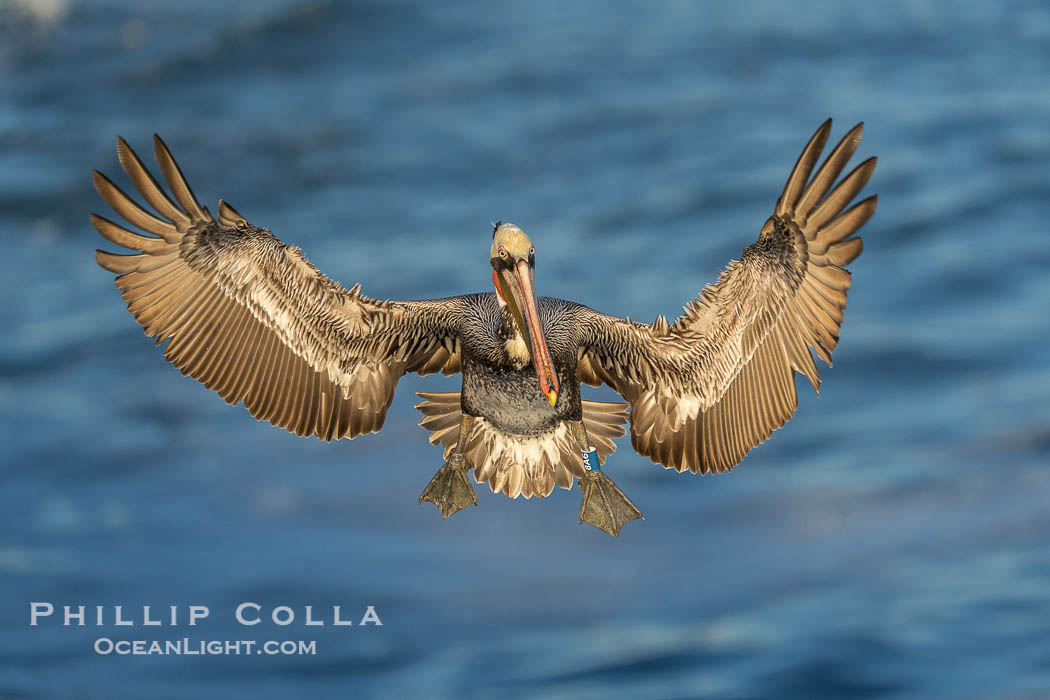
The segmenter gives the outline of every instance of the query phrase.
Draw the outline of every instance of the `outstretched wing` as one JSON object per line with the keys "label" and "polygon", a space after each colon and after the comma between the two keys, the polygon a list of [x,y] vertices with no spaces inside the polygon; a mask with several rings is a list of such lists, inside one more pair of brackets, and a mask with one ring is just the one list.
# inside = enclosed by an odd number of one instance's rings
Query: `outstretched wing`
{"label": "outstretched wing", "polygon": [[878,197],[872,196],[843,211],[868,181],[875,168],[875,157],[862,162],[832,190],[835,181],[861,141],[862,123],[847,133],[810,180],[831,128],[830,119],[819,128],[801,154],[770,219],[763,225],[757,242],[746,248],[740,260],[731,262],[715,285],[705,288],[672,325],[660,316],[654,324],[639,324],[582,308],[579,320],[583,351],[577,369],[580,380],[592,384],[608,383],[631,403],[631,438],[636,451],[667,467],[704,473],[728,470],[792,416],[797,406],[793,372],[803,373],[818,391],[820,377],[809,347],[828,365],[837,343],[851,277],[844,267],[863,251],[862,239],[851,237],[875,212]]}
{"label": "outstretched wing", "polygon": [[104,200],[129,223],[153,235],[143,236],[92,213],[92,222],[104,238],[137,252],[125,256],[97,250],[96,259],[102,267],[118,275],[116,283],[131,313],[158,344],[169,338],[164,356],[181,371],[219,393],[231,405],[242,401],[252,415],[300,435],[315,435],[327,441],[380,430],[399,378],[406,372],[459,372],[458,322],[465,304],[462,298],[410,302],[373,300],[361,294],[359,284],[348,291],[318,272],[297,249],[284,244],[268,230],[253,226],[220,199],[218,221],[197,201],[163,141],[155,136],[156,158],[175,199],[169,198],[123,139],[118,139],[118,158],[131,181],[156,214],[141,207],[101,173],[94,172],[94,184]]}

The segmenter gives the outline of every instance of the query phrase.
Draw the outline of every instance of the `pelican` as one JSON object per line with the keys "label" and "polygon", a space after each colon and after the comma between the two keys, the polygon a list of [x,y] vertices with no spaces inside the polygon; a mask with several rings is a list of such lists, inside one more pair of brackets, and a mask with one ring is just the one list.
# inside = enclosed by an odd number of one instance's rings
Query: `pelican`
{"label": "pelican", "polygon": [[[511,498],[547,497],[556,485],[569,490],[578,482],[583,495],[578,519],[614,536],[642,513],[602,469],[629,421],[633,449],[666,468],[703,474],[726,472],[793,415],[797,405],[794,373],[801,373],[818,392],[820,377],[812,352],[829,366],[837,341],[852,277],[845,267],[863,251],[857,232],[876,211],[877,195],[850,205],[872,175],[877,158],[868,158],[835,184],[861,140],[863,123],[850,130],[813,173],[831,130],[830,118],[818,128],[803,150],[758,238],[670,322],[660,315],[651,325],[601,313],[578,303],[535,295],[536,248],[524,230],[510,223],[495,224],[489,254],[494,290],[434,300],[390,301],[365,297],[359,284],[347,289],[321,274],[302,254],[219,199],[216,217],[198,201],[163,140],[154,135],[155,156],[170,196],[122,138],[117,139],[118,162],[152,211],[148,211],[97,170],[93,181],[104,202],[146,236],[92,213],[90,219],[102,236],[134,253],[95,252],[98,264],[112,273],[130,313],[163,350],[167,360],[233,405],[242,403],[252,415],[299,435],[331,440],[380,431],[401,375],[462,372],[461,392],[420,394],[421,425],[443,449],[445,461],[419,497],[437,506],[443,519],[478,501],[470,477]],[[625,402],[583,401],[580,384],[604,385],[618,392]]]}

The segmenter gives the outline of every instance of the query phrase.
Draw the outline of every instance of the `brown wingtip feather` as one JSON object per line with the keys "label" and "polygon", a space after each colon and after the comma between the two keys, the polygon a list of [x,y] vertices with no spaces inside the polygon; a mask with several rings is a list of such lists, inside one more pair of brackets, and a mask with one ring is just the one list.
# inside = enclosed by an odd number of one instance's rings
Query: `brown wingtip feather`
{"label": "brown wingtip feather", "polygon": [[101,172],[94,170],[93,175],[93,183],[98,193],[109,206],[123,218],[133,225],[147,232],[159,235],[169,242],[177,242],[181,237],[173,223],[160,218],[145,210],[133,199]]}
{"label": "brown wingtip feather", "polygon": [[805,227],[804,231],[818,253],[822,251],[820,240],[812,240],[820,237],[819,231],[830,221],[839,215],[842,211],[857,195],[866,184],[874,172],[877,162],[876,158],[872,157],[864,161],[856,167],[833,188],[813,209],[803,221]]}
{"label": "brown wingtip feather", "polygon": [[97,264],[102,267],[108,271],[113,272],[107,264],[107,256],[112,255],[112,254],[107,252],[100,249],[96,249],[94,255]]}
{"label": "brown wingtip feather", "polygon": [[122,137],[118,136],[117,141],[118,160],[134,186],[156,212],[162,216],[178,225],[185,226],[189,225],[191,221],[187,213],[179,208],[164,191],[134,151]]}
{"label": "brown wingtip feather", "polygon": [[93,213],[89,217],[96,230],[103,236],[114,243],[126,248],[154,255],[159,255],[170,251],[165,240],[161,238],[146,237],[124,228],[105,218]]}
{"label": "brown wingtip feather", "polygon": [[118,160],[126,173],[130,167],[142,167],[141,161],[128,143],[123,137],[118,135],[117,138],[117,150]]}
{"label": "brown wingtip feather", "polygon": [[169,149],[161,137],[154,133],[154,150],[157,161],[163,175],[176,200],[194,221],[203,221],[210,220],[210,216],[206,215],[191,189]]}
{"label": "brown wingtip feather", "polygon": [[863,251],[864,246],[862,238],[857,237],[832,245],[826,254],[826,258],[833,264],[842,267],[850,263],[858,257]]}
{"label": "brown wingtip feather", "polygon": [[799,198],[802,194],[813,168],[816,164],[826,144],[832,125],[832,119],[828,118],[814,133],[802,151],[791,172],[775,208],[775,214],[783,214],[794,211]]}
{"label": "brown wingtip feather", "polygon": [[858,147],[862,136],[863,124],[858,124],[847,133],[832,150],[807,185],[791,212],[800,219],[800,224],[804,224],[811,211],[825,196],[829,192],[844,167]]}
{"label": "brown wingtip feather", "polygon": [[116,254],[98,249],[95,250],[95,258],[98,265],[110,272],[119,275],[123,275],[137,270],[139,258],[143,257],[139,254]]}

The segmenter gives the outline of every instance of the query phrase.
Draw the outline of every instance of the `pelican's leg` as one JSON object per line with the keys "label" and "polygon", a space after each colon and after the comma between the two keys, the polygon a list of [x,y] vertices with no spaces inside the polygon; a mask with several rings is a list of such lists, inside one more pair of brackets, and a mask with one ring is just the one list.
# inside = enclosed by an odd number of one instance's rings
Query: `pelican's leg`
{"label": "pelican's leg", "polygon": [[477,497],[468,475],[469,468],[463,455],[464,446],[472,425],[473,418],[463,414],[458,444],[445,463],[438,471],[421,494],[419,502],[429,501],[438,507],[444,520],[470,504],[477,505]]}
{"label": "pelican's leg", "polygon": [[590,446],[582,421],[577,423],[571,423],[573,433],[580,447],[586,472],[580,482],[580,487],[583,492],[579,515],[581,523],[585,522],[617,538],[621,528],[627,523],[636,519],[644,519],[642,513],[626,496],[613,481],[602,472],[596,453]]}

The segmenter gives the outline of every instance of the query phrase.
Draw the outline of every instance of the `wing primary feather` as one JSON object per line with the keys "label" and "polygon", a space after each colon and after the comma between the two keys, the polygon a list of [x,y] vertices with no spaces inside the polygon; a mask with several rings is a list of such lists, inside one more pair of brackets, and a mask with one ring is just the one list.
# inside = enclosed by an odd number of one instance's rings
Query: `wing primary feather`
{"label": "wing primary feather", "polygon": [[830,288],[842,292],[849,291],[851,284],[850,272],[837,267],[824,266],[810,264],[806,274],[813,276],[816,280]]}
{"label": "wing primary feather", "polygon": [[123,275],[138,271],[138,265],[140,260],[144,257],[141,253],[129,254],[116,254],[96,249],[95,254],[96,263],[108,271],[119,275]]}
{"label": "wing primary feather", "polygon": [[862,238],[853,238],[838,243],[832,244],[825,253],[827,260],[836,266],[843,267],[851,262],[855,259],[862,253],[864,247]]}
{"label": "wing primary feather", "polygon": [[796,213],[803,221],[808,218],[811,208],[822,199],[842,170],[846,163],[859,145],[863,132],[863,121],[852,128],[835,147],[822,164],[801,197],[796,209]]}
{"label": "wing primary feather", "polygon": [[818,229],[838,214],[860,191],[868,181],[873,173],[877,163],[877,157],[871,157],[860,164],[836,186],[834,190],[817,206],[807,219],[807,228],[812,227]]}
{"label": "wing primary feather", "polygon": [[172,252],[171,247],[163,238],[156,238],[144,236],[126,229],[99,215],[93,213],[88,216],[99,233],[112,242],[127,248],[139,251],[148,255],[158,255]]}
{"label": "wing primary feather", "polygon": [[122,190],[102,173],[96,170],[93,173],[93,180],[96,190],[107,204],[128,222],[148,232],[160,235],[169,243],[177,242],[181,237],[172,222],[158,218],[144,209]]}
{"label": "wing primary feather", "polygon": [[856,204],[818,231],[812,249],[813,254],[818,255],[823,254],[829,245],[847,237],[864,225],[874,214],[877,208],[878,200],[878,195],[872,195]]}
{"label": "wing primary feather", "polygon": [[189,213],[192,220],[196,222],[211,220],[210,215],[206,215],[193,193],[188,183],[166,145],[159,135],[154,134],[154,149],[157,160],[165,179],[176,199],[185,211]]}
{"label": "wing primary feather", "polygon": [[844,318],[841,308],[825,299],[815,288],[820,285],[804,284],[799,287],[795,294],[805,298],[810,307],[820,312],[819,319],[828,331],[837,336],[838,330]]}
{"label": "wing primary feather", "polygon": [[118,136],[118,159],[132,183],[152,207],[162,216],[175,222],[176,226],[185,227],[190,224],[190,218],[173,203],[125,140]]}
{"label": "wing primary feather", "polygon": [[146,273],[132,273],[121,278],[119,287],[123,293],[143,296],[160,291],[172,289],[178,281],[186,279],[187,276],[196,274],[184,266],[174,265],[168,265],[154,271]]}
{"label": "wing primary feather", "polygon": [[786,183],[782,194],[775,208],[775,213],[779,215],[787,214],[795,211],[798,199],[826,143],[833,121],[829,118],[815,132],[800,155]]}
{"label": "wing primary feather", "polygon": [[[145,327],[149,325],[149,318],[155,315],[147,312],[159,306],[163,308],[166,302],[179,288],[179,282],[185,280],[185,276],[179,275],[170,280],[165,274],[162,278],[150,284],[144,284],[134,288],[123,290],[122,297],[127,303],[127,307],[130,313]],[[147,335],[155,335],[148,332]]]}
{"label": "wing primary feather", "polygon": [[143,327],[147,335],[160,339],[170,337],[180,328],[178,321],[185,312],[187,306],[192,306],[195,300],[199,300],[199,293],[205,286],[202,280],[197,275],[189,275],[172,281],[169,286],[171,291],[156,303],[141,311],[136,315],[136,319]]}

